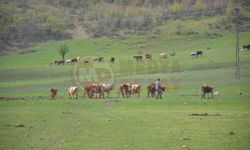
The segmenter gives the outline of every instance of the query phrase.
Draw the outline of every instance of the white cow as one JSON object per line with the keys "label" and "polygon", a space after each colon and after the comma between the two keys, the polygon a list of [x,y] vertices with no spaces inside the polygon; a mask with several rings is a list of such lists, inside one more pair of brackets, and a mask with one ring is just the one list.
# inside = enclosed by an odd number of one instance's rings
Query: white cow
{"label": "white cow", "polygon": [[68,92],[70,100],[71,99],[77,99],[78,98],[78,94],[79,88],[74,86],[70,86],[72,87],[68,88]]}
{"label": "white cow", "polygon": [[166,59],[167,57],[167,53],[160,53],[160,59]]}

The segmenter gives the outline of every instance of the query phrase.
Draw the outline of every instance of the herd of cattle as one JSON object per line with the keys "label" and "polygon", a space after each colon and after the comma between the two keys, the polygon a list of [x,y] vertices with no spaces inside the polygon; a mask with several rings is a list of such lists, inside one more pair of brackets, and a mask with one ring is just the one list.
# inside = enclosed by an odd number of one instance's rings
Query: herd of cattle
{"label": "herd of cattle", "polygon": [[[93,83],[95,84],[90,84],[85,86],[83,90],[83,98],[87,97],[85,96],[87,95],[89,99],[98,98],[102,98],[109,97],[113,89],[114,91],[114,84],[103,84]],[[119,85],[118,90],[118,96],[119,98],[121,94],[123,98],[128,98],[132,96],[132,95],[136,95],[139,99],[140,98],[141,90],[141,85],[139,84],[123,83]],[[156,99],[162,99],[163,93],[163,92],[167,91],[165,86],[160,86],[157,90],[155,84],[156,83],[151,83],[146,87],[147,91],[147,97],[156,97]],[[210,94],[213,99],[213,93],[214,87],[210,85],[206,84],[205,84],[201,86],[202,95],[201,99],[206,99],[206,94]],[[71,86],[67,91],[69,96],[69,99],[77,99],[80,88],[75,86]],[[59,91],[55,88],[51,88],[50,90],[51,98],[54,99],[57,97],[57,92]],[[106,92],[106,97],[105,95]],[[208,96],[209,99],[209,95]]]}
{"label": "herd of cattle", "polygon": [[[68,64],[74,64],[80,61],[82,59],[79,56],[77,57],[72,59],[62,60],[56,60],[50,63],[50,65],[56,64],[57,65],[64,65],[65,63]],[[201,56],[203,55],[203,51],[199,50],[200,51],[195,51],[190,53],[190,56],[194,56],[196,57]],[[98,63],[104,62],[104,57],[102,56],[98,56],[100,57],[93,57],[92,60],[94,62],[100,62]],[[133,58],[138,62],[142,61],[143,57],[143,55],[134,55]],[[168,55],[168,53],[164,52],[162,53],[160,53],[159,58],[162,59],[166,59]],[[149,54],[145,54],[145,60],[152,60],[152,54],[148,53]],[[246,45],[243,45],[242,47],[243,49],[241,50],[250,50],[250,44]],[[115,58],[113,57],[111,57],[109,61],[110,63],[114,63],[115,62]],[[176,55],[176,52],[170,52],[169,55],[174,56]],[[90,61],[85,59],[84,64],[88,64]]]}

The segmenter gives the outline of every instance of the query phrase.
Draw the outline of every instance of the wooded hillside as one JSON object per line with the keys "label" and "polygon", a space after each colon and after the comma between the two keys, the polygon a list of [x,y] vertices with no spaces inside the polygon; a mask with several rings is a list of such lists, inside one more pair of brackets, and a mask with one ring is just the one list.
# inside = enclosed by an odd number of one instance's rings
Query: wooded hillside
{"label": "wooded hillside", "polygon": [[[73,31],[78,25],[82,28],[88,36],[97,37],[105,36],[115,38],[122,38],[132,34],[142,35],[147,34],[159,34],[158,27],[164,23],[166,23],[168,19],[180,19],[184,17],[196,18],[203,16],[222,16],[221,20],[213,26],[217,28],[232,29],[233,9],[235,5],[233,1],[225,0],[140,0],[52,0],[2,0],[0,3],[0,43],[1,47],[0,51],[13,50],[26,47],[32,44],[53,39],[57,40],[69,38],[72,38],[74,33]],[[239,5],[249,8],[249,2],[243,0]],[[242,15],[244,16],[244,11],[242,11]]]}

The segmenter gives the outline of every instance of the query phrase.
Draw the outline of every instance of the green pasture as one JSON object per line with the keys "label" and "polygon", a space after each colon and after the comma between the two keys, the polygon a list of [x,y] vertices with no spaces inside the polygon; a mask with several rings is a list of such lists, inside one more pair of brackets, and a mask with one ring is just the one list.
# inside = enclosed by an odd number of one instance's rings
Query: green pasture
{"label": "green pasture", "polygon": [[[250,144],[250,51],[241,51],[240,55],[241,67],[241,80],[235,80],[235,32],[220,30],[210,30],[208,24],[217,21],[212,17],[206,17],[193,20],[187,18],[181,21],[184,25],[182,35],[175,35],[174,29],[178,21],[171,20],[159,28],[161,34],[153,35],[130,36],[124,39],[95,38],[61,41],[51,41],[36,45],[23,51],[35,50],[36,52],[25,54],[14,53],[0,57],[0,149],[7,150],[26,150],[33,149],[37,150],[58,149],[72,150],[76,149],[83,150],[155,150],[171,149],[222,150],[226,149],[239,150],[249,150]],[[85,58],[96,56],[105,56],[104,64],[95,63],[89,68],[106,66],[111,70],[112,78],[115,82],[115,87],[109,98],[91,100],[83,97],[83,91],[79,90],[79,100],[68,100],[67,87],[77,85],[74,74],[76,65],[49,65],[52,61],[61,59],[57,49],[61,43],[66,43],[70,49],[65,59],[74,58],[78,56]],[[143,86],[140,98],[135,95],[130,98],[124,99],[118,96],[118,85],[123,82],[139,83]],[[156,80],[160,77],[162,84],[166,86],[167,90],[164,94],[163,99],[147,98],[146,85]],[[201,100],[200,86],[205,83],[213,84],[219,94],[213,99]],[[153,61],[134,62],[133,55],[144,55],[151,52],[153,56]],[[240,45],[250,44],[250,32],[241,32],[240,37]],[[49,90],[52,86],[58,89],[58,96],[56,100],[49,100]],[[158,55],[162,52],[176,52],[175,56],[168,55],[167,60],[160,60]],[[190,56],[190,53],[201,49],[204,53],[202,57],[195,58]],[[208,31],[217,33],[222,36],[211,38],[206,35]],[[199,34],[187,35],[190,27]],[[109,64],[110,57],[115,57],[115,64]]]}

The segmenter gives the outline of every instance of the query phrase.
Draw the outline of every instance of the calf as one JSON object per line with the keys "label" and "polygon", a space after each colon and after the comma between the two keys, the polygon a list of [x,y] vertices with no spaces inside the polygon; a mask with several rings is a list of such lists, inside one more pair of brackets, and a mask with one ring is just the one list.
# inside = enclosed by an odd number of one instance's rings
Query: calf
{"label": "calf", "polygon": [[206,99],[206,94],[209,94],[210,92],[212,99],[213,97],[213,91],[214,87],[212,85],[204,84],[204,86],[203,84],[201,88],[202,94],[202,95],[201,99]]}
{"label": "calf", "polygon": [[57,95],[57,89],[55,88],[51,88],[50,91],[51,99],[55,99]]}
{"label": "calf", "polygon": [[79,88],[78,87],[70,86],[72,87],[68,88],[69,99],[77,99],[78,98],[78,94]]}

